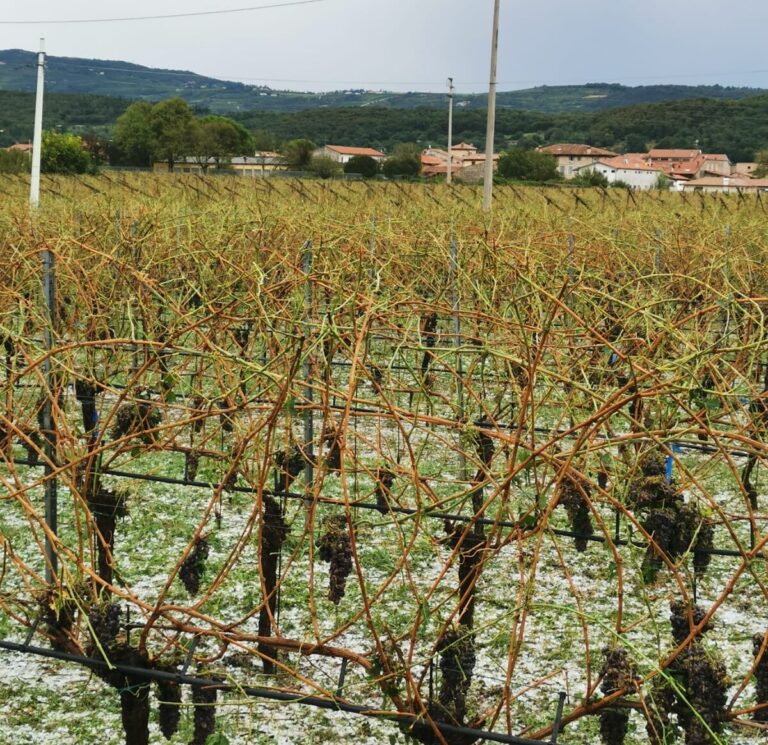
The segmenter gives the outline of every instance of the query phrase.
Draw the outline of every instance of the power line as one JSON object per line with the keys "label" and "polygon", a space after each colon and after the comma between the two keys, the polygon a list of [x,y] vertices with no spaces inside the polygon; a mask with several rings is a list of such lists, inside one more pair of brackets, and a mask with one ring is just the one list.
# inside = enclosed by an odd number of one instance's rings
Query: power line
{"label": "power line", "polygon": [[0,21],[0,25],[52,25],[106,23],[144,21],[173,19],[242,13],[273,9],[306,5],[327,2],[327,0],[289,0],[288,2],[238,8],[156,15],[108,18],[74,19],[44,20],[20,20],[12,21],[4,20]]}

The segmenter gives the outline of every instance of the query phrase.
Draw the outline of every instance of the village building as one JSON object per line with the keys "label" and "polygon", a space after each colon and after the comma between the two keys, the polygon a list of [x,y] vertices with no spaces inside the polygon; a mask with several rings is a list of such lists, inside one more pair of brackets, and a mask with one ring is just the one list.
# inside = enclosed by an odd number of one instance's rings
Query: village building
{"label": "village building", "polygon": [[380,163],[384,161],[386,157],[384,153],[373,148],[365,147],[354,147],[335,145],[326,145],[313,151],[313,157],[326,157],[343,165],[349,162],[352,157],[361,156],[368,156]]}
{"label": "village building", "polygon": [[557,162],[557,169],[561,176],[567,179],[572,179],[577,175],[580,168],[596,163],[603,159],[616,157],[618,153],[605,149],[583,144],[556,144],[537,148],[538,151],[554,156]]}
{"label": "village building", "polygon": [[577,170],[577,176],[590,172],[599,173],[605,177],[609,184],[620,183],[625,184],[633,189],[646,190],[656,187],[664,173],[660,167],[651,165],[648,160],[647,156],[638,154],[629,154],[601,160],[595,163],[583,166]]}

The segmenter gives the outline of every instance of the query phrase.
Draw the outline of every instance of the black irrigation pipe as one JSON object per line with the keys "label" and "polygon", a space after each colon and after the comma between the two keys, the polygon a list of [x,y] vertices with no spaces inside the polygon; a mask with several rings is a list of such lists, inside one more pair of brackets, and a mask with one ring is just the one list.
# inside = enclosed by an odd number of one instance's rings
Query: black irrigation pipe
{"label": "black irrigation pipe", "polygon": [[[387,511],[411,517],[418,515],[425,518],[468,524],[515,529],[526,529],[519,522],[438,512],[393,506],[389,505]],[[99,474],[120,478],[196,488],[223,488],[225,484],[190,480],[110,469],[100,469]],[[609,540],[605,536],[587,535],[563,529],[551,529],[551,533],[561,537],[578,538],[597,543],[605,544]],[[312,499],[301,494],[267,489],[263,489],[262,494],[268,496],[306,502]],[[744,558],[745,553],[732,549],[712,549],[699,549],[695,553],[717,556]],[[352,502],[350,508],[374,511],[381,513],[382,507],[376,503]],[[251,487],[230,486],[226,489],[231,492],[252,494],[257,491]],[[12,464],[33,467],[44,467],[39,463],[32,463],[26,459],[15,459]],[[615,538],[610,540],[612,545],[621,546],[630,545],[630,540]],[[323,499],[323,503],[333,505],[342,505],[339,501]],[[759,554],[755,558],[765,560],[765,556]]]}
{"label": "black irrigation pipe", "polygon": [[[293,703],[391,721],[400,724],[406,723],[427,725],[423,718],[411,713],[382,713],[371,707],[348,703],[336,698],[331,699],[299,693],[292,693],[261,687],[229,684],[216,679],[138,667],[116,663],[109,663],[102,659],[76,655],[50,649],[1,640],[0,649],[76,663],[92,669],[102,669],[115,670],[137,680],[175,682],[182,685],[243,693],[251,697],[286,703]],[[435,727],[443,734],[471,737],[513,745],[540,745],[544,742],[556,743],[556,734],[548,741],[535,740],[499,733],[435,722]],[[562,712],[558,705],[558,715],[555,724],[555,733],[558,729]]]}

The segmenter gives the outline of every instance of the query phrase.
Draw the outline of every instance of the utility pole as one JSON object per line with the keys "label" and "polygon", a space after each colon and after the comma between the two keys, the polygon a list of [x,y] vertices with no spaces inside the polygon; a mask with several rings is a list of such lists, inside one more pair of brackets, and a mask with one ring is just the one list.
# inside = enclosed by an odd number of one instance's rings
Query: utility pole
{"label": "utility pole", "polygon": [[33,135],[33,146],[30,191],[30,206],[34,211],[39,206],[40,190],[40,180],[42,137],[43,107],[44,81],[45,55],[45,40],[41,38],[37,64],[37,79],[36,100]]}
{"label": "utility pole", "polygon": [[493,162],[495,131],[496,97],[498,47],[500,4],[500,0],[494,0],[494,8],[491,53],[491,63],[487,118],[486,149],[486,156],[484,176],[484,191],[483,208],[485,212],[490,212],[492,208],[493,168]]}
{"label": "utility pole", "polygon": [[452,182],[452,158],[453,136],[453,114],[454,92],[453,78],[448,78],[448,84],[449,92],[448,96],[449,100],[448,138],[448,156],[446,181],[449,186]]}

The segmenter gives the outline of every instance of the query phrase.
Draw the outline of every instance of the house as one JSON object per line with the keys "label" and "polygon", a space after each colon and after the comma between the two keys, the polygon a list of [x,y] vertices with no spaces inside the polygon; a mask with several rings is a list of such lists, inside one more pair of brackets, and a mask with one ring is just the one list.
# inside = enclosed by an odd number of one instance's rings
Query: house
{"label": "house", "polygon": [[752,177],[754,172],[758,167],[758,163],[754,162],[738,162],[733,166],[731,175],[737,175],[741,176]]}
{"label": "house", "polygon": [[732,171],[732,163],[726,154],[712,154],[704,153],[702,155],[703,161],[700,176],[709,175],[730,176]]}
{"label": "house", "polygon": [[368,156],[380,163],[384,161],[387,156],[382,152],[373,148],[363,147],[353,147],[334,145],[326,145],[315,150],[313,154],[316,157],[327,157],[343,165],[347,163],[352,157],[359,156]]}
{"label": "house", "polygon": [[701,178],[688,180],[679,187],[682,192],[696,192],[747,193],[768,192],[768,179],[758,179],[741,176],[706,176]]}
{"label": "house", "polygon": [[700,149],[665,149],[657,148],[650,150],[647,157],[652,165],[660,167],[671,180],[678,182],[698,178],[704,175],[704,171],[707,163],[705,156]]}
{"label": "house", "polygon": [[27,152],[31,153],[33,149],[33,145],[30,143],[16,143],[6,148],[6,150],[12,151],[16,151]]}
{"label": "house", "polygon": [[[287,166],[282,156],[273,152],[258,152],[253,156],[235,156],[218,165],[215,158],[209,158],[204,163],[198,158],[188,156],[174,163],[174,173],[200,174],[221,171],[233,173],[240,176],[255,178],[268,178],[274,171],[286,170]],[[168,172],[168,164],[165,160],[153,163],[153,172]]]}
{"label": "house", "polygon": [[619,154],[612,151],[583,144],[556,144],[537,148],[539,152],[551,155],[556,158],[558,172],[566,179],[574,178],[581,167],[595,163],[602,159],[615,157]]}
{"label": "house", "polygon": [[618,182],[624,183],[634,189],[647,190],[656,187],[664,172],[660,167],[651,165],[646,155],[634,154],[628,154],[600,160],[592,164],[581,166],[577,171],[577,176],[591,171],[602,174],[610,184]]}

